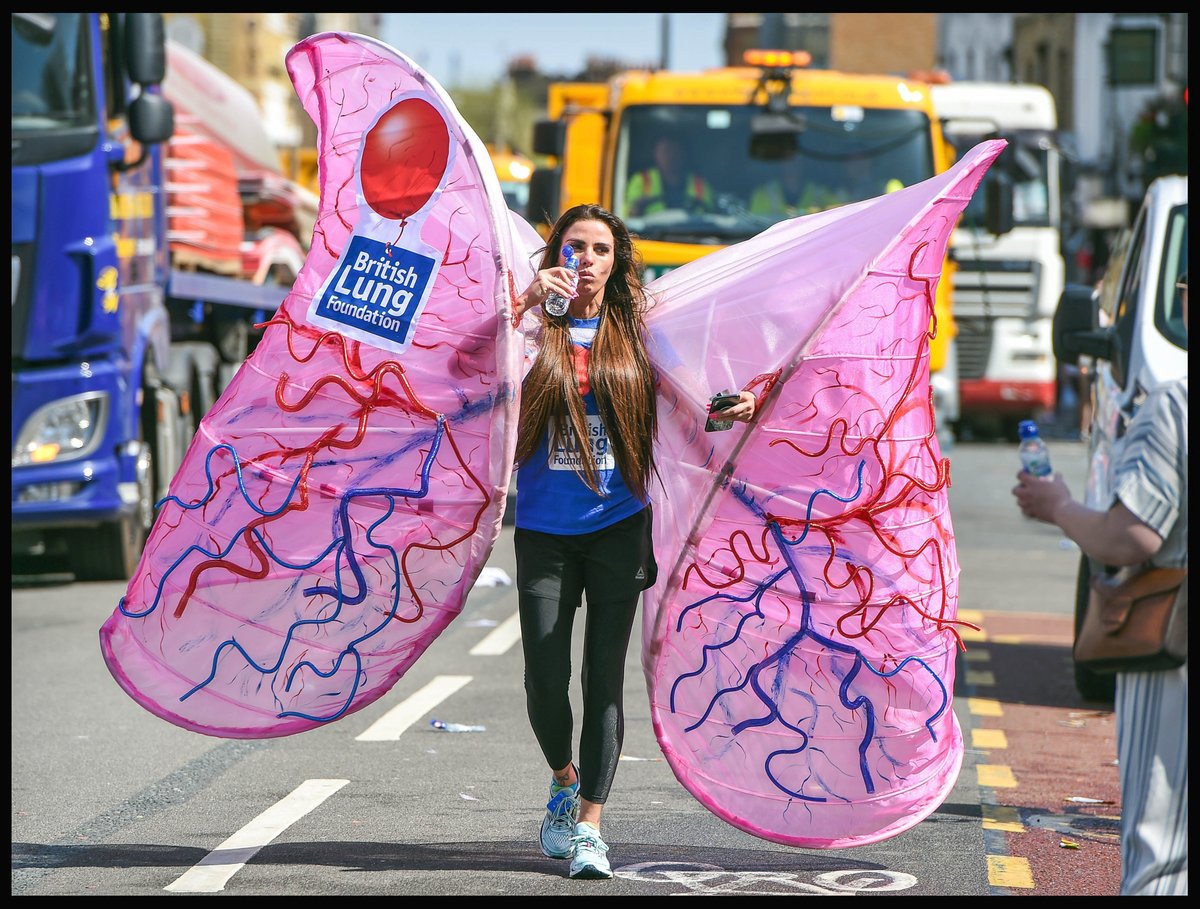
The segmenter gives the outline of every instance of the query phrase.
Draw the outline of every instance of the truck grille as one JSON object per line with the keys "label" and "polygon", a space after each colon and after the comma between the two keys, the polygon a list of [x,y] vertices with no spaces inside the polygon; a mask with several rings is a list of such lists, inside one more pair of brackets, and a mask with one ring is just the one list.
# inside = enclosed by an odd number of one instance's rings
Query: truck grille
{"label": "truck grille", "polygon": [[956,320],[965,317],[1008,317],[1031,318],[1036,314],[1041,265],[1032,261],[1008,260],[979,260],[958,258],[953,280],[953,306]]}
{"label": "truck grille", "polygon": [[[957,366],[960,379],[974,380],[984,378],[991,350],[993,334],[991,321],[985,318],[961,317],[956,315],[956,322],[958,331],[955,342],[957,353]],[[955,304],[957,308],[957,298]]]}

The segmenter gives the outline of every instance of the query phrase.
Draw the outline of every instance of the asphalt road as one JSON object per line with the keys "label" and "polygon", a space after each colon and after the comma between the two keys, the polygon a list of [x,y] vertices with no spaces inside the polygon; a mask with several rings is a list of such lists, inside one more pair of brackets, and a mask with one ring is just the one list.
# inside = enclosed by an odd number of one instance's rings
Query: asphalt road
{"label": "asphalt road", "polygon": [[[1119,811],[1111,708],[1079,701],[1071,684],[1069,646],[1077,551],[1054,530],[1022,519],[1009,496],[1016,468],[1015,445],[961,443],[951,450],[951,505],[961,566],[960,615],[978,625],[959,660],[954,706],[968,746],[956,787],[940,808],[914,829],[872,846],[838,850],[791,849],[747,835],[707,811],[677,783],[653,738],[636,630],[626,671],[626,740],[604,827],[617,879],[609,882],[571,882],[564,862],[543,858],[535,843],[548,777],[525,718],[520,645],[507,630],[516,605],[512,586],[476,587],[462,612],[388,695],[366,709],[321,729],[282,739],[233,742],[189,733],[148,714],[116,687],[99,656],[97,632],[125,590],[121,584],[82,584],[52,576],[14,578],[12,618],[12,891],[14,895],[161,895],[174,892],[256,895],[692,894],[1101,895],[1117,893],[1116,819]],[[1054,461],[1078,492],[1083,472],[1081,443],[1053,442]],[[510,527],[495,547],[487,576],[514,575]],[[485,727],[474,734],[436,732],[432,718]],[[407,704],[411,725],[372,737]]]}

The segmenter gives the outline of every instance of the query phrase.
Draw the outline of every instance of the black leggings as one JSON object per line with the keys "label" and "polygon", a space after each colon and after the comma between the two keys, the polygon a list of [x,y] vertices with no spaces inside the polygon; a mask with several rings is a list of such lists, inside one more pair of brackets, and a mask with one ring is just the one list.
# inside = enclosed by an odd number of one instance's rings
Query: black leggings
{"label": "black leggings", "polygon": [[573,622],[585,594],[587,603],[581,682],[584,709],[579,751],[580,795],[596,805],[605,803],[615,775],[624,735],[623,686],[626,654],[641,592],[653,584],[656,570],[652,554],[649,507],[601,531],[578,535],[555,535],[517,528],[515,535],[518,588],[528,714],[534,734],[552,771],[569,765],[572,758],[573,719],[569,695]]}

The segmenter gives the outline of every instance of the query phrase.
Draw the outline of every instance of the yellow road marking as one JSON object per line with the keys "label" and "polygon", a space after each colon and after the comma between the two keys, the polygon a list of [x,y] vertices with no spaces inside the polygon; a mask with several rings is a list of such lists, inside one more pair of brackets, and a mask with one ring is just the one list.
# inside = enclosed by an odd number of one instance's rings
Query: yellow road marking
{"label": "yellow road marking", "polygon": [[975,748],[994,750],[1006,749],[1008,746],[1005,731],[996,729],[972,729],[972,743]]}
{"label": "yellow road marking", "polygon": [[988,873],[989,883],[993,886],[1011,888],[1034,889],[1034,884],[1028,860],[1020,857],[996,856],[988,855]]}
{"label": "yellow road marking", "polygon": [[974,663],[989,662],[991,658],[991,651],[984,649],[973,649],[968,651],[963,655],[968,663]]}
{"label": "yellow road marking", "polygon": [[978,625],[982,623],[983,619],[983,612],[979,610],[965,609],[959,609],[957,613],[957,619]]}
{"label": "yellow road marking", "polygon": [[998,717],[1003,715],[1003,710],[999,701],[995,699],[977,698],[967,698],[968,708],[971,714],[978,716]]}
{"label": "yellow road marking", "polygon": [[1019,813],[1017,807],[989,805],[982,805],[983,829],[1019,833],[1024,832],[1024,827],[1020,820]]}
{"label": "yellow road marking", "polygon": [[968,627],[961,627],[958,629],[961,639],[965,642],[984,642],[988,640],[988,636],[985,630],[981,630],[977,631]]}
{"label": "yellow road marking", "polygon": [[965,680],[967,684],[978,686],[995,686],[996,682],[994,674],[989,670],[968,670],[965,674]]}
{"label": "yellow road marking", "polygon": [[994,788],[1015,788],[1018,784],[1016,779],[1010,767],[1005,765],[980,764],[976,766],[978,784],[983,787]]}

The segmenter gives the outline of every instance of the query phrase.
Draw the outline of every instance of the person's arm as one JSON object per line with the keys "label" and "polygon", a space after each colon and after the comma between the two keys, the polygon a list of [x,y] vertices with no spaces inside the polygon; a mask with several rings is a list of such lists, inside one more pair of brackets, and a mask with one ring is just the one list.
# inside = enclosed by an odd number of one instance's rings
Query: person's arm
{"label": "person's arm", "polygon": [[[766,398],[780,377],[781,371],[770,373],[761,374],[755,377],[739,391],[740,402],[719,412],[721,419],[730,419],[740,422],[751,422],[761,409]],[[754,388],[760,389],[756,394]]]}
{"label": "person's arm", "polygon": [[1022,471],[1017,474],[1018,484],[1012,491],[1023,514],[1029,517],[1058,526],[1066,536],[1075,542],[1085,554],[1099,562],[1115,566],[1133,565],[1146,561],[1162,547],[1163,539],[1158,533],[1140,520],[1120,500],[1106,511],[1092,509],[1073,499],[1061,475],[1056,473],[1052,479],[1039,478]]}
{"label": "person's arm", "polygon": [[752,391],[739,391],[739,402],[715,412],[713,416],[723,420],[730,420],[747,423],[753,420],[757,407],[757,400]]}
{"label": "person's arm", "polygon": [[549,294],[556,292],[572,300],[577,294],[566,275],[568,270],[559,265],[539,271],[530,285],[516,299],[516,305],[514,313],[514,324],[518,322],[527,310],[542,303]]}

